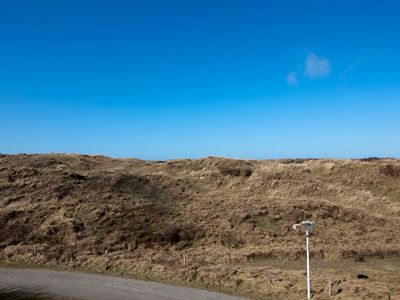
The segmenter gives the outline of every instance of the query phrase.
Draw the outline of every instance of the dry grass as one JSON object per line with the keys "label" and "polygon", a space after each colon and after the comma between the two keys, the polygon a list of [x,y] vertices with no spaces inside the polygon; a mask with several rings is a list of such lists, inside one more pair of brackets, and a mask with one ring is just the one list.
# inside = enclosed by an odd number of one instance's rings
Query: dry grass
{"label": "dry grass", "polygon": [[[327,299],[327,279],[331,280],[334,297],[345,299],[378,299],[391,290],[393,300],[400,296],[400,240],[397,235],[400,216],[400,162],[393,159],[334,160],[292,159],[273,161],[248,161],[213,158],[159,162],[143,161],[135,159],[113,159],[101,156],[67,155],[1,155],[0,163],[0,258],[3,263],[18,262],[22,263],[86,268],[96,271],[115,271],[159,280],[163,280],[245,294],[253,298],[296,299],[304,295],[304,238],[302,234],[291,229],[291,225],[308,218],[318,223],[312,239],[312,255],[316,263],[313,283],[314,299]],[[368,275],[368,279],[357,279],[358,271]]]}

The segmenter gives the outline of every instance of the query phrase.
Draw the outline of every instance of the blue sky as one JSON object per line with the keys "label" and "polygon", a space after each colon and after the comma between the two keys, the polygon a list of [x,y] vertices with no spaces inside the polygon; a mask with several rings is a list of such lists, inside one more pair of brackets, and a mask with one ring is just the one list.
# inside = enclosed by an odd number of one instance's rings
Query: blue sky
{"label": "blue sky", "polygon": [[215,156],[225,156],[238,158],[333,157],[400,156],[400,5],[398,1],[233,1],[39,1],[0,1],[0,89],[1,119],[0,153],[22,153],[71,152],[151,159]]}

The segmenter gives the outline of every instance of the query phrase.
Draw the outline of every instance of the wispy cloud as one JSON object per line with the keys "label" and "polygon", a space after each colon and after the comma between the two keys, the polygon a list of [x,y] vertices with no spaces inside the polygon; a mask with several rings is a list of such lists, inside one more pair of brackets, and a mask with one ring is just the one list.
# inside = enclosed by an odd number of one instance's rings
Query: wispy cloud
{"label": "wispy cloud", "polygon": [[319,79],[328,76],[331,72],[332,70],[330,62],[326,58],[320,57],[313,53],[309,53],[305,59],[305,66],[304,75],[309,78],[314,80],[315,79]]}
{"label": "wispy cloud", "polygon": [[340,80],[346,80],[347,78],[348,73],[355,67],[363,63],[366,59],[366,57],[363,57],[348,65],[345,70],[339,77]]}
{"label": "wispy cloud", "polygon": [[288,84],[293,86],[297,86],[298,84],[297,72],[293,71],[294,72],[291,72],[287,75],[286,80]]}

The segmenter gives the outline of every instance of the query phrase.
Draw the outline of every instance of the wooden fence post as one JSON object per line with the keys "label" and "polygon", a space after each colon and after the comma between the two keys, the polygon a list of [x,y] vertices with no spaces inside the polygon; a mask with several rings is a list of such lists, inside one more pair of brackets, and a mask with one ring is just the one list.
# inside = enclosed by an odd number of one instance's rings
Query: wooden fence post
{"label": "wooden fence post", "polygon": [[328,294],[331,295],[332,295],[332,283],[331,279],[328,279]]}
{"label": "wooden fence post", "polygon": [[229,270],[227,264],[224,264],[223,266],[223,270],[224,274],[228,274],[229,272]]}
{"label": "wooden fence post", "polygon": [[271,286],[272,282],[272,276],[270,272],[268,271],[267,275],[268,277],[268,282]]}

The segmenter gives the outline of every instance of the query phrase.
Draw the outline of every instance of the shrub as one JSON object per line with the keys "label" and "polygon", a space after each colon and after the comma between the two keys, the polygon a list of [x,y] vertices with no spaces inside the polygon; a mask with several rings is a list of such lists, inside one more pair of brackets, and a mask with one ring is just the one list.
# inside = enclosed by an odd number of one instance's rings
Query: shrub
{"label": "shrub", "polygon": [[221,166],[220,165],[219,170],[222,174],[226,176],[227,175],[238,177],[247,177],[251,175],[252,174],[252,170],[250,168],[246,167],[233,167],[225,166]]}
{"label": "shrub", "polygon": [[396,177],[400,177],[400,166],[398,166],[391,164],[387,164],[385,165],[380,167],[380,173],[386,176]]}
{"label": "shrub", "polygon": [[175,227],[176,226],[172,227],[167,230],[166,231],[164,235],[165,237],[165,241],[169,243],[174,244],[178,243],[182,241],[191,241],[195,238],[195,234],[196,234],[195,230],[191,228],[185,228]]}
{"label": "shrub", "polygon": [[359,159],[359,161],[364,162],[378,161],[382,159],[378,157],[365,157],[367,158],[363,158]]}
{"label": "shrub", "polygon": [[23,224],[19,222],[10,222],[5,226],[0,229],[1,243],[4,245],[15,245],[22,242],[26,242],[27,239],[29,234],[32,230],[31,226],[27,224]]}
{"label": "shrub", "polygon": [[229,231],[225,231],[220,235],[219,240],[223,246],[229,247],[232,248],[237,248],[244,244],[243,240],[237,237],[236,236],[233,232]]}

